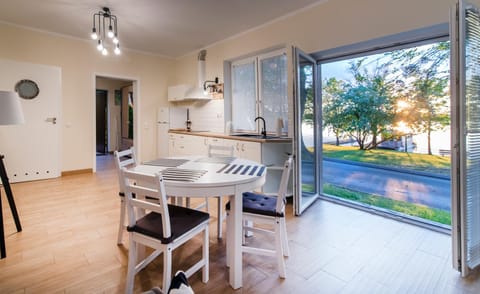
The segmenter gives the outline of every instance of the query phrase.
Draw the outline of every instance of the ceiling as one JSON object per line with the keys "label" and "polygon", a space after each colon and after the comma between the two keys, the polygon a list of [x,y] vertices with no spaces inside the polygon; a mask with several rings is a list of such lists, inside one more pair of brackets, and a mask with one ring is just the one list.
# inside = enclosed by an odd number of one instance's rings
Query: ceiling
{"label": "ceiling", "polygon": [[326,0],[168,0],[19,0],[11,1],[1,0],[0,5],[0,21],[30,28],[83,39],[89,39],[93,23],[93,14],[100,11],[102,7],[109,7],[113,14],[117,16],[119,38],[121,47],[152,54],[171,57],[179,57],[250,29],[254,28],[283,16]]}

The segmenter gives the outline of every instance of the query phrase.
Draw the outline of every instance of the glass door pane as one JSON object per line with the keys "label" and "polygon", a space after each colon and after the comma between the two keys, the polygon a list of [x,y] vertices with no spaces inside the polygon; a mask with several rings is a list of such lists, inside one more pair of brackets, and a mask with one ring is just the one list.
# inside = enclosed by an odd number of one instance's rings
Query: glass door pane
{"label": "glass door pane", "polygon": [[257,95],[256,76],[256,62],[254,58],[237,63],[233,63],[231,72],[232,78],[232,109],[236,109],[232,113],[232,122],[234,130],[251,131],[255,131],[256,129],[255,119],[257,112],[257,106],[256,99]]}
{"label": "glass door pane", "polygon": [[294,147],[295,161],[295,211],[298,216],[311,204],[318,198],[319,192],[319,159],[322,145],[321,138],[318,134],[319,126],[321,120],[319,116],[320,113],[316,97],[316,63],[314,59],[297,48],[295,48],[295,56],[296,60],[295,73],[295,105],[294,109],[295,113]]}
{"label": "glass door pane", "polygon": [[287,61],[285,52],[282,51],[268,54],[268,56],[259,56],[259,96],[262,106],[260,115],[265,119],[267,128],[266,131],[270,133],[276,133],[277,120],[282,120],[283,126],[282,133],[287,133],[288,106],[287,91]]}
{"label": "glass door pane", "polygon": [[[452,173],[452,219],[453,255],[454,267],[460,270],[464,277],[480,265],[480,15],[477,8],[469,4],[459,1],[456,20],[453,21],[452,40],[452,54],[453,58],[452,67],[452,81],[458,80],[458,84],[452,83],[452,93],[455,100],[453,104],[458,106],[454,114],[458,124],[455,129],[453,141],[457,151],[455,156],[452,160],[454,165],[454,171],[458,170],[459,172]],[[454,43],[458,39],[458,43]]]}

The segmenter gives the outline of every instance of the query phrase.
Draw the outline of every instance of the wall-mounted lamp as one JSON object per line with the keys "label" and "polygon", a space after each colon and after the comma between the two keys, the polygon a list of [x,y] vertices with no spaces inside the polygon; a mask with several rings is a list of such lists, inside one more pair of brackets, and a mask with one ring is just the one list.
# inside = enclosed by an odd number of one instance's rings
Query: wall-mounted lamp
{"label": "wall-mounted lamp", "polygon": [[219,78],[217,77],[216,76],[214,81],[205,81],[203,86],[205,95],[206,94],[208,94],[208,88],[212,88],[214,91],[216,88],[216,86],[219,82]]}

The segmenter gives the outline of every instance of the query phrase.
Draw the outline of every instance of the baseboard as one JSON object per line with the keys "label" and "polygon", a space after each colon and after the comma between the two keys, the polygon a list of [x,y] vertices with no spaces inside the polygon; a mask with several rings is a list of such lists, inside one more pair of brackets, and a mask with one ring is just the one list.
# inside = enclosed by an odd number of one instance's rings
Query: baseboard
{"label": "baseboard", "polygon": [[93,169],[91,168],[86,169],[75,170],[67,171],[63,171],[61,172],[61,176],[65,176],[81,174],[88,173],[93,173]]}

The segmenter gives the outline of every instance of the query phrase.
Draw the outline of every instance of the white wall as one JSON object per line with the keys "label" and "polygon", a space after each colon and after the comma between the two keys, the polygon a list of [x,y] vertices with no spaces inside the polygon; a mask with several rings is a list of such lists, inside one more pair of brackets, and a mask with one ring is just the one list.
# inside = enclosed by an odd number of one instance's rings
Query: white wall
{"label": "white wall", "polygon": [[94,146],[95,140],[95,76],[123,77],[127,79],[138,80],[140,124],[137,134],[141,139],[138,152],[140,159],[150,159],[155,158],[156,148],[156,137],[155,122],[156,110],[159,105],[168,106],[166,99],[167,85],[173,83],[173,60],[124,50],[121,56],[103,56],[96,51],[94,42],[52,35],[16,27],[5,24],[0,24],[0,58],[11,60],[56,66],[61,68],[62,74],[62,119],[59,123],[62,127],[62,171],[67,171],[94,168],[95,150]]}

